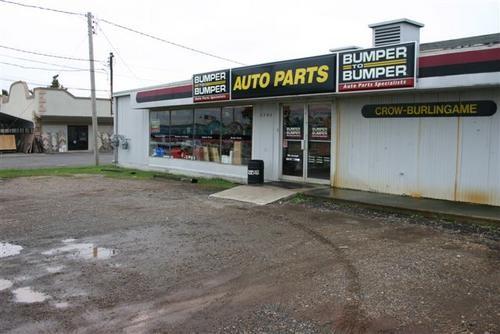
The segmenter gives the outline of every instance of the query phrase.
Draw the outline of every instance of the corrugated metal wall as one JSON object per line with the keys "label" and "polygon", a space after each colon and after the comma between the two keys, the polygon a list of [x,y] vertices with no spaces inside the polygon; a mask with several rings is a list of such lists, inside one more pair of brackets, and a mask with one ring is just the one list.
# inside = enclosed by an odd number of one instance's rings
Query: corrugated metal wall
{"label": "corrugated metal wall", "polygon": [[500,107],[500,88],[470,90],[459,92],[450,92],[368,96],[361,97],[351,96],[337,99],[336,106],[339,124],[335,179],[334,186],[344,188],[471,202],[500,205],[500,111],[491,117],[370,119],[362,118],[361,109],[364,104],[474,100],[494,100]]}

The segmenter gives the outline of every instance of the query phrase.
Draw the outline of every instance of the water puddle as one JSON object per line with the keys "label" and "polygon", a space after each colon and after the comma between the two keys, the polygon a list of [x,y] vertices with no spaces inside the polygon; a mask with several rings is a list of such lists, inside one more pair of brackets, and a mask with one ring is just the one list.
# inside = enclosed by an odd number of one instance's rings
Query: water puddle
{"label": "water puddle", "polygon": [[30,287],[22,287],[24,288],[20,288],[13,290],[13,291],[15,298],[15,302],[22,303],[37,303],[42,302],[50,298],[50,296],[40,292],[35,291]]}
{"label": "water puddle", "polygon": [[42,253],[44,255],[52,256],[62,254],[70,257],[84,259],[108,259],[112,256],[116,254],[116,250],[100,247],[98,247],[91,243],[73,243],[73,241],[63,241],[67,245],[49,250]]}
{"label": "water puddle", "polygon": [[18,255],[21,251],[24,248],[21,246],[8,243],[0,242],[0,258],[16,255]]}
{"label": "water puddle", "polygon": [[69,307],[69,303],[65,302],[56,302],[58,303],[54,303],[54,306],[59,309],[63,309]]}
{"label": "water puddle", "polygon": [[0,279],[0,291],[11,288],[13,284],[12,282],[8,280]]}
{"label": "water puddle", "polygon": [[46,267],[47,272],[52,273],[57,273],[61,272],[64,267],[64,266],[60,265],[62,266],[52,266]]}

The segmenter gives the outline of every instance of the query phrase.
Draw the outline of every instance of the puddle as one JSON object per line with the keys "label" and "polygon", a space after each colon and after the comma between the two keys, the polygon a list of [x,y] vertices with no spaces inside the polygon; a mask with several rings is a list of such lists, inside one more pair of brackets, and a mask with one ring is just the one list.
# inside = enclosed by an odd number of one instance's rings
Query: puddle
{"label": "puddle", "polygon": [[15,298],[15,302],[22,303],[35,303],[42,302],[51,297],[43,293],[34,291],[31,287],[22,287],[24,288],[20,288],[13,290],[13,291]]}
{"label": "puddle", "polygon": [[12,287],[13,283],[12,282],[8,280],[0,279],[0,291],[7,289],[10,289],[8,288]]}
{"label": "puddle", "polygon": [[46,267],[47,272],[52,273],[57,273],[61,272],[64,267],[64,266],[60,265],[62,266],[52,266]]}
{"label": "puddle", "polygon": [[52,256],[62,254],[69,257],[85,259],[108,259],[112,256],[116,254],[116,250],[101,247],[97,247],[91,243],[69,243],[62,247],[56,248],[43,252],[41,254]]}
{"label": "puddle", "polygon": [[21,246],[8,243],[0,242],[0,258],[16,255],[18,255],[21,251],[24,248]]}
{"label": "puddle", "polygon": [[54,304],[55,307],[59,309],[63,309],[69,307],[69,303],[65,302],[58,302]]}
{"label": "puddle", "polygon": [[64,243],[71,243],[77,240],[73,238],[68,238],[70,239],[65,239],[61,241]]}

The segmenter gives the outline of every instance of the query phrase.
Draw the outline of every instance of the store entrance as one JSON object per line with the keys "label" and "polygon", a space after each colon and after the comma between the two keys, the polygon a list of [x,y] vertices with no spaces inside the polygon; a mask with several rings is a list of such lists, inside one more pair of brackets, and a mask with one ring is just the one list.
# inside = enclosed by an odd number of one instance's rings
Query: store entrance
{"label": "store entrance", "polygon": [[68,125],[68,150],[88,150],[88,126],[72,126]]}
{"label": "store entrance", "polygon": [[286,104],[282,106],[282,178],[285,179],[306,182],[329,183],[330,179],[331,165],[331,150],[332,106],[328,103],[316,103],[312,104]]}

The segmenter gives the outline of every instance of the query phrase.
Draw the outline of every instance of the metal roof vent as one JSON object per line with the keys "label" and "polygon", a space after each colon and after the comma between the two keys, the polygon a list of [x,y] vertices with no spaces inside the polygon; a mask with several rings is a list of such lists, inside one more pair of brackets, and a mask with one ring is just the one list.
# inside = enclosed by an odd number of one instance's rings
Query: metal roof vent
{"label": "metal roof vent", "polygon": [[418,22],[403,18],[395,20],[382,22],[368,25],[373,29],[373,45],[374,47],[413,41],[419,42],[419,29],[425,25]]}

